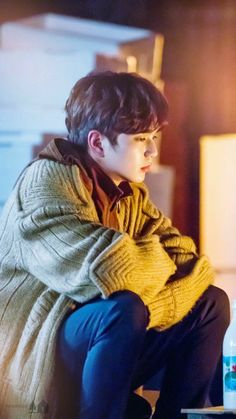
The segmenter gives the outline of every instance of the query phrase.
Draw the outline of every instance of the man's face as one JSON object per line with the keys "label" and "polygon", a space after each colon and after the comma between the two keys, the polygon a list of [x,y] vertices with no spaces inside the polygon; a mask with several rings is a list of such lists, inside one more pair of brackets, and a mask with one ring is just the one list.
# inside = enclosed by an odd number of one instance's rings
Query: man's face
{"label": "man's face", "polygon": [[158,153],[158,143],[159,135],[155,130],[154,132],[133,134],[119,134],[117,138],[117,144],[112,145],[106,137],[104,137],[102,142],[104,154],[103,158],[98,162],[102,168],[111,179],[118,185],[121,181],[126,180],[133,182],[143,182],[146,174],[150,169],[154,159]]}

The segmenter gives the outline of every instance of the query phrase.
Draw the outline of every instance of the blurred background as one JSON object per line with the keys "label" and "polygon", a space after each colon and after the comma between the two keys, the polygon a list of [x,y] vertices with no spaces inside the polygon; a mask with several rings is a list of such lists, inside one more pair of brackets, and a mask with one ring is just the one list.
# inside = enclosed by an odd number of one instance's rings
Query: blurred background
{"label": "blurred background", "polygon": [[77,79],[94,68],[136,71],[148,78],[163,90],[170,104],[169,125],[162,134],[159,160],[147,180],[153,201],[173,219],[173,223],[185,234],[191,235],[203,251],[209,255],[216,269],[218,281],[236,297],[235,283],[236,275],[235,239],[236,235],[236,49],[236,0],[56,0],[1,1],[0,6],[0,206],[1,208],[21,168],[55,135],[65,135],[63,106],[70,89]]}

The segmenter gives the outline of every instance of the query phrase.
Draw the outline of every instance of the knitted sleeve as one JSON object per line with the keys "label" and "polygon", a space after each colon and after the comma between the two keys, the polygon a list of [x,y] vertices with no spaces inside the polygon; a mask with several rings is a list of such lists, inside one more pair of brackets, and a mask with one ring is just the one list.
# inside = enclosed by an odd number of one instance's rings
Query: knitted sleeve
{"label": "knitted sleeve", "polygon": [[197,301],[214,279],[214,271],[207,257],[198,255],[195,244],[191,238],[183,235],[172,225],[171,221],[160,212],[151,202],[145,191],[144,206],[144,211],[146,215],[146,221],[142,231],[143,236],[158,235],[163,248],[174,262],[177,268],[175,272],[169,279],[164,287],[156,297],[151,301],[147,302],[150,313],[150,322],[149,327],[155,327],[162,329],[169,327],[178,322],[189,313]]}
{"label": "knitted sleeve", "polygon": [[159,330],[165,329],[181,321],[192,309],[205,290],[213,283],[214,275],[214,271],[206,256],[200,256],[196,262],[191,272],[186,276],[171,282],[167,283],[160,293],[152,300],[148,306],[149,307],[150,317],[149,328],[155,327]]}
{"label": "knitted sleeve", "polygon": [[60,293],[64,293],[77,301],[83,302],[101,293],[105,297],[116,291],[127,289],[137,293],[146,301],[151,301],[165,285],[168,279],[175,271],[175,264],[165,251],[160,242],[158,235],[136,239],[131,238],[127,233],[121,233],[103,226],[99,223],[93,202],[81,180],[76,166],[69,167],[52,161],[42,160],[33,164],[26,172],[22,180],[18,183],[19,193],[19,204],[21,208],[18,227],[18,241],[17,246],[19,263],[23,265],[24,269],[51,288]]}
{"label": "knitted sleeve", "polygon": [[184,276],[191,271],[195,263],[198,259],[198,255],[194,241],[189,236],[181,235],[178,229],[173,226],[171,220],[164,215],[150,200],[145,185],[139,184],[141,185],[136,186],[135,191],[137,188],[140,192],[134,195],[141,196],[141,204],[143,208],[141,219],[135,224],[139,226],[139,231],[134,232],[135,236],[142,237],[146,237],[155,234],[159,236],[160,242],[165,250],[176,265],[177,269],[173,277],[171,278],[175,279]]}

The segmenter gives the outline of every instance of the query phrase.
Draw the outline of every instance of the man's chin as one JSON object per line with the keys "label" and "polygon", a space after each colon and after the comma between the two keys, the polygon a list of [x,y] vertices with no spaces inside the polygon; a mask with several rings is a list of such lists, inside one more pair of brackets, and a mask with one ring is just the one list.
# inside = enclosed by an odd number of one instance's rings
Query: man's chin
{"label": "man's chin", "polygon": [[140,183],[144,182],[145,178],[145,174],[141,175],[143,176],[129,176],[125,177],[124,175],[123,180],[124,181],[125,181],[133,183]]}
{"label": "man's chin", "polygon": [[127,181],[135,183],[140,183],[144,182],[145,178],[145,176],[141,177],[135,178],[133,178]]}

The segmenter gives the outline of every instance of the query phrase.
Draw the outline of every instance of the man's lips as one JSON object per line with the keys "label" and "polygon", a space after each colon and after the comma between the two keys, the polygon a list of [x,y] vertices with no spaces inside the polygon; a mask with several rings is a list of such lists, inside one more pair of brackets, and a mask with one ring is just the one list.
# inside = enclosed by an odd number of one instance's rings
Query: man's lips
{"label": "man's lips", "polygon": [[151,164],[147,165],[141,168],[141,170],[145,172],[150,170],[151,166]]}

